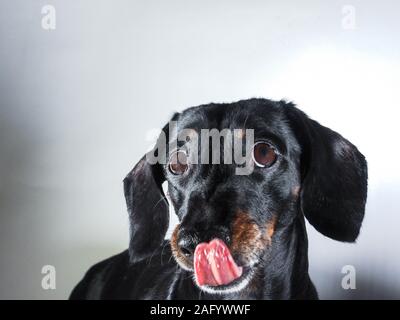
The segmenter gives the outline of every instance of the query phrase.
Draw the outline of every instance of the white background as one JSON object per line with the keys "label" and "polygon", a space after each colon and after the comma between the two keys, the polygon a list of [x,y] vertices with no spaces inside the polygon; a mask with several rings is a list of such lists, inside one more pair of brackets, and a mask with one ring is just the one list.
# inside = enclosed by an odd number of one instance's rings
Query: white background
{"label": "white background", "polygon": [[[50,1],[2,0],[0,7],[0,298],[67,298],[73,287],[93,263],[126,249],[128,241],[128,223],[122,189],[122,179],[147,149],[146,132],[164,125],[174,111],[209,102],[228,102],[252,97],[285,98],[293,101],[312,118],[337,131],[354,143],[367,158],[369,165],[369,195],[365,221],[357,244],[343,244],[324,237],[309,226],[310,272],[321,298],[400,298],[399,189],[400,181],[398,136],[399,124],[398,90],[400,81],[400,7],[398,1],[301,1],[210,1],[116,1]],[[48,264],[55,265],[57,273],[57,289],[44,291],[41,287],[41,267]],[[357,272],[357,289],[344,291],[341,287],[343,265],[353,265]],[[48,31],[41,27],[41,8],[49,3],[56,8],[56,29]],[[355,26],[348,29],[345,4],[355,8]]]}

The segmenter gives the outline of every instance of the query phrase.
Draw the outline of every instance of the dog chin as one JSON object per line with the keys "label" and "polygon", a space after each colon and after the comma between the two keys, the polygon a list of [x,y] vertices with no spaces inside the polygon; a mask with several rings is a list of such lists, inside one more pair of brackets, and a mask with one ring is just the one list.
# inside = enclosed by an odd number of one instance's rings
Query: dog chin
{"label": "dog chin", "polygon": [[199,285],[195,276],[193,274],[193,280],[196,284],[200,290],[204,291],[211,294],[227,294],[232,293],[239,292],[246,288],[249,283],[253,277],[254,273],[254,269],[249,267],[244,267],[242,275],[237,279],[228,284],[224,285],[213,286],[207,285]]}
{"label": "dog chin", "polygon": [[207,285],[199,285],[196,278],[194,274],[194,270],[193,266],[189,265],[178,258],[174,257],[179,267],[186,271],[193,272],[193,281],[199,289],[210,294],[226,294],[239,292],[246,288],[252,279],[255,273],[256,266],[258,265],[258,261],[252,261],[248,266],[244,266],[242,275],[237,279],[228,284],[224,285],[213,286]]}

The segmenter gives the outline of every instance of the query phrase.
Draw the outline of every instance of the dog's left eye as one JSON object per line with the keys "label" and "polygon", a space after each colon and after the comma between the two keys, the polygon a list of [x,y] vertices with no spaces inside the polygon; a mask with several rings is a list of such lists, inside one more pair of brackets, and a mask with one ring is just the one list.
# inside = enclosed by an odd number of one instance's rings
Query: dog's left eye
{"label": "dog's left eye", "polygon": [[262,141],[256,143],[253,147],[252,157],[256,165],[260,167],[269,167],[276,161],[277,155],[273,147],[267,143]]}
{"label": "dog's left eye", "polygon": [[183,150],[178,150],[173,153],[170,158],[168,167],[171,172],[176,175],[180,175],[184,173],[188,168],[188,158],[186,152],[182,151]]}

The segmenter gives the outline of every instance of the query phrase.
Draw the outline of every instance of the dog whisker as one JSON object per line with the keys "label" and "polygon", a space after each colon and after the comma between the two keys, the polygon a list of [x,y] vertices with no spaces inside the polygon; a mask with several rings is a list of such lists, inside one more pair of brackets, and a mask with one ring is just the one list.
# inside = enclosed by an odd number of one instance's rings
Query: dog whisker
{"label": "dog whisker", "polygon": [[168,199],[164,196],[162,196],[156,203],[153,207],[153,209],[155,209],[159,203],[163,200],[165,200],[168,204]]}

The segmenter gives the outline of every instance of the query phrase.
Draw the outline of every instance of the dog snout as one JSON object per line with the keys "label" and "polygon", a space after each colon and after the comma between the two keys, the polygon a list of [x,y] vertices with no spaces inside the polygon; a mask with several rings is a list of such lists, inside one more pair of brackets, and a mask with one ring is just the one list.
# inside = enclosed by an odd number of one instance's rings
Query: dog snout
{"label": "dog snout", "polygon": [[230,237],[227,230],[224,228],[219,228],[213,229],[206,231],[196,231],[183,228],[178,232],[178,239],[177,244],[181,252],[189,259],[193,258],[194,253],[197,245],[203,242],[209,242],[214,239],[217,238],[223,241],[228,245],[230,241]]}
{"label": "dog snout", "polygon": [[181,229],[178,235],[178,239],[177,244],[179,248],[180,251],[188,258],[192,258],[196,247],[200,242],[198,237],[196,233],[195,232],[191,232],[185,229]]}

